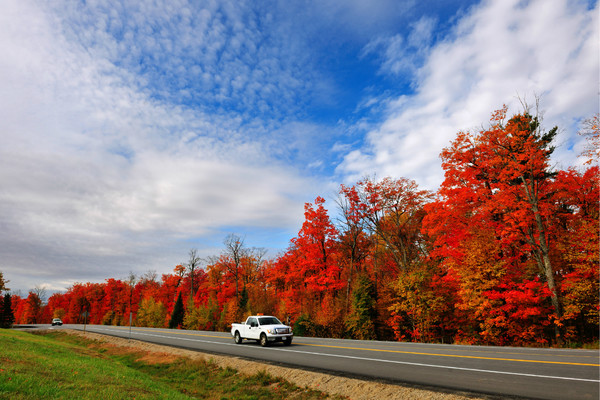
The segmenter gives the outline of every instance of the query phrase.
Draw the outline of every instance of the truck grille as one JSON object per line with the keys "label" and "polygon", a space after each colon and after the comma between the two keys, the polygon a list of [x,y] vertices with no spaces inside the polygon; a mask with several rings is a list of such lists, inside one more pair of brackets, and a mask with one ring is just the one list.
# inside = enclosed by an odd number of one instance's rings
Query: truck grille
{"label": "truck grille", "polygon": [[279,334],[289,334],[289,329],[287,328],[278,328],[280,329],[276,329],[276,333]]}

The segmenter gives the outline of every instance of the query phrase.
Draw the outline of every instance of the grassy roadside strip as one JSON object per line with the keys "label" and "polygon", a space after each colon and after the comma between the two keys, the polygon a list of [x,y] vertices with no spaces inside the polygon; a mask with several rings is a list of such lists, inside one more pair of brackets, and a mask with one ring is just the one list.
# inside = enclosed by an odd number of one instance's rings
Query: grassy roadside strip
{"label": "grassy roadside strip", "polygon": [[0,399],[188,399],[192,398],[207,399],[328,399],[328,394],[312,390],[300,388],[266,373],[259,373],[252,376],[245,376],[230,368],[223,369],[209,362],[192,360],[186,358],[154,354],[115,346],[58,331],[48,331],[38,334],[0,329]]}

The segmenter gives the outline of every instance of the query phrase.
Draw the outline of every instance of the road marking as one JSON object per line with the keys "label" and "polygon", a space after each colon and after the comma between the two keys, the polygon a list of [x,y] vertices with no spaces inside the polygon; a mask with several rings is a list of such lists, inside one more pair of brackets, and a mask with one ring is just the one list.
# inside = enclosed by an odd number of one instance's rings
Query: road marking
{"label": "road marking", "polygon": [[[551,379],[567,380],[589,382],[600,383],[600,380],[553,376],[499,371],[468,368],[451,366],[447,366],[391,360],[377,359],[361,357],[342,355],[302,351],[287,349],[262,348],[262,350],[267,350],[284,351],[302,354],[308,354],[312,355],[351,359],[365,361],[371,361],[398,364],[416,366],[457,370],[475,372],[510,375]],[[231,343],[227,343],[186,338],[179,338],[183,340],[213,344],[231,346],[238,346]],[[223,338],[223,336],[204,335],[185,332],[167,332],[171,334],[219,338]],[[172,336],[152,334],[140,329],[134,329],[140,335],[172,339]],[[344,348],[348,349],[365,350],[380,351],[382,350],[342,347],[338,346],[312,345],[320,347]],[[409,352],[412,354],[419,354],[432,355],[427,353],[419,353]],[[529,362],[534,362],[529,360],[523,360]]]}
{"label": "road marking", "polygon": [[322,353],[298,351],[295,350],[281,349],[281,351],[286,351],[299,353],[316,355],[351,359],[363,361],[375,361],[380,362],[407,365],[457,370],[475,372],[509,375],[530,377],[552,379],[567,380],[600,383],[600,380],[577,378],[553,376],[532,374],[520,373],[503,371],[487,370],[450,366],[446,366],[408,362],[391,360],[377,359],[343,355],[339,355]]}
{"label": "road marking", "polygon": [[[470,353],[481,353],[507,355],[530,355],[532,351],[541,350],[547,350],[555,353],[545,355],[549,357],[558,357],[581,358],[587,358],[598,359],[598,354],[591,355],[580,354],[576,355],[572,354],[557,354],[557,352],[568,351],[571,349],[553,348],[522,348],[523,351],[519,352],[515,351],[510,352],[506,351],[482,350],[475,350],[475,348],[479,348],[483,346],[472,345],[467,351]],[[426,349],[437,344],[429,344],[406,342],[394,342],[393,347],[395,348],[400,347],[409,348]],[[579,351],[583,351],[590,352],[590,350],[579,349]],[[454,349],[451,351],[460,351],[463,349]],[[403,346],[400,344],[409,344],[409,346]],[[382,346],[385,346],[387,342],[383,342]],[[443,346],[455,346],[446,344]],[[345,339],[336,339],[340,341]],[[468,346],[462,345],[463,348]]]}
{"label": "road marking", "polygon": [[[579,363],[556,361],[532,360],[516,359],[510,358],[488,357],[479,356],[457,355],[433,353],[396,350],[377,349],[341,346],[300,343],[296,342],[297,345],[321,347],[330,348],[367,351],[382,352],[403,354],[422,355],[443,357],[476,359],[491,360],[517,362],[555,364],[566,365],[599,367],[600,364],[583,363]],[[208,335],[185,332],[178,332],[174,331],[168,333],[183,335],[188,335],[204,337],[221,338],[225,338],[222,336]]]}
{"label": "road marking", "polygon": [[[343,355],[313,352],[295,350],[284,348],[267,348],[261,348],[261,351],[279,351],[328,357],[349,359],[363,361],[370,361],[405,365],[426,367],[485,373],[528,377],[586,382],[600,383],[600,380],[567,377],[543,375],[491,370],[469,368],[452,366],[447,366],[392,360],[378,359],[362,357]],[[178,338],[182,340],[192,341],[211,344],[240,347],[237,344],[187,338]],[[138,335],[157,337],[171,339],[176,339],[173,336],[152,334],[140,329],[136,329]],[[223,338],[223,336],[214,336],[181,332],[167,332],[170,334],[176,334],[194,336],[206,336],[210,337]],[[111,329],[105,328],[104,330],[111,331],[109,330],[125,331],[122,329]],[[331,347],[336,348],[337,346],[318,345],[322,347]],[[356,348],[359,350],[366,350],[364,349]],[[370,351],[375,349],[366,349]],[[420,353],[411,353],[414,354],[422,354]],[[421,353],[429,355],[428,353]]]}
{"label": "road marking", "polygon": [[458,358],[481,359],[489,360],[508,361],[516,362],[537,363],[556,364],[565,365],[588,366],[599,367],[600,364],[579,363],[575,363],[556,361],[530,360],[516,359],[507,358],[489,357],[476,356],[457,355],[433,353],[417,352],[394,350],[376,349],[368,348],[350,347],[340,346],[324,345],[304,343],[296,343],[297,345],[321,347],[342,349],[357,350],[380,352],[395,353],[403,354],[422,355],[444,357]]}
{"label": "road marking", "polygon": [[[199,334],[188,332],[169,331],[168,333],[171,334],[187,335],[204,337],[217,338],[227,338],[227,336],[207,335],[203,334]],[[93,329],[103,330],[101,329],[108,330],[112,330],[110,329],[121,331],[129,331],[129,327],[114,327],[112,328],[95,328]],[[139,328],[134,328],[133,327],[132,332],[148,332],[148,330],[147,329]],[[157,328],[148,328],[151,329],[159,329]],[[161,332],[163,331],[158,331]],[[162,332],[165,333],[167,332]]]}
{"label": "road marking", "polygon": [[[186,335],[203,337],[216,338],[222,338],[220,339],[227,338],[228,337],[223,336],[211,335],[201,334],[185,332],[180,332],[174,331],[172,332],[168,332],[169,334],[182,335]],[[137,330],[140,331],[144,331],[142,330]]]}
{"label": "road marking", "polygon": [[[311,344],[295,342],[296,345],[320,347],[342,349],[379,352],[403,354],[420,355],[444,357],[457,358],[479,359],[488,360],[507,361],[516,362],[533,363],[556,364],[563,365],[586,366],[600,367],[600,364],[583,363],[579,363],[556,361],[528,360],[508,358],[490,357],[458,355],[408,351],[379,349],[342,346]],[[181,332],[173,331],[167,333],[171,334],[184,335],[215,338],[225,338],[227,337],[221,336],[200,334],[188,332]],[[136,328],[133,331],[143,332],[147,330]],[[127,328],[119,328],[122,329],[129,329]]]}

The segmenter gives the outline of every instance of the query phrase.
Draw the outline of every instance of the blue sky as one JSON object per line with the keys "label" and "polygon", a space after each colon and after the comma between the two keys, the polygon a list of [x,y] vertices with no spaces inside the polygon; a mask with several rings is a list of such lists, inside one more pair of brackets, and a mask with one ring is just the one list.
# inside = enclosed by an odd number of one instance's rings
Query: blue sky
{"label": "blue sky", "polygon": [[554,162],[556,168],[579,167],[582,142],[576,133],[580,121],[598,112],[598,2],[578,0],[418,1],[369,0],[271,1],[52,1],[6,0],[0,17],[0,228],[0,268],[13,289],[25,292],[36,285],[60,291],[74,283],[126,277],[129,271],[167,273],[186,259],[189,248],[197,248],[203,257],[220,253],[224,237],[231,232],[245,237],[246,245],[269,248],[271,257],[285,249],[302,224],[304,203],[323,195],[335,214],[334,198],[341,183],[350,184],[367,175],[411,178],[424,188],[436,190],[443,177],[438,156],[459,131],[477,129],[488,121],[492,111],[508,104],[512,113],[521,111],[520,97],[532,105],[539,95],[546,127],[560,126]]}

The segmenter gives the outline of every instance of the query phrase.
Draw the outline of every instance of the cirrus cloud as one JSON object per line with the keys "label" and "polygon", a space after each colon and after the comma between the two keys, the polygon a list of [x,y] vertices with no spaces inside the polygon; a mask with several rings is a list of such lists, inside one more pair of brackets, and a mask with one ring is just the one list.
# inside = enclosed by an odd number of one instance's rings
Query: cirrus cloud
{"label": "cirrus cloud", "polygon": [[[0,151],[0,216],[2,252],[0,268],[16,287],[32,287],[33,274],[43,278],[48,287],[58,289],[64,280],[99,280],[126,275],[128,269],[137,270],[157,269],[167,272],[194,244],[193,237],[206,244],[203,252],[213,252],[227,229],[286,230],[297,225],[302,215],[302,206],[319,185],[281,162],[281,157],[273,152],[283,138],[269,134],[269,121],[260,121],[231,110],[220,96],[240,96],[249,110],[260,110],[270,96],[292,96],[286,85],[295,86],[293,75],[278,59],[287,60],[282,55],[256,56],[260,60],[247,74],[236,63],[239,46],[252,47],[252,36],[238,26],[236,8],[225,4],[218,8],[229,17],[214,16],[216,10],[206,10],[206,21],[185,19],[185,10],[171,6],[163,14],[145,3],[122,10],[89,8],[82,10],[58,2],[43,6],[33,2],[8,2],[0,19],[1,79],[0,111],[2,147]],[[191,93],[216,99],[199,107],[187,106],[180,91],[174,90],[177,101],[168,101],[162,93],[181,68],[194,69],[183,54],[196,41],[203,43],[194,50],[206,52],[194,61],[210,73],[211,88],[183,83]],[[158,62],[163,71],[136,71],[135,64],[142,57],[175,57],[167,62]],[[140,31],[149,21],[154,29],[172,28],[163,21],[179,19],[178,31],[145,37]],[[277,249],[286,238],[270,244]],[[191,81],[196,75],[192,74],[180,74]],[[235,31],[217,36],[220,31],[229,29]],[[229,27],[216,25],[226,20]]]}

